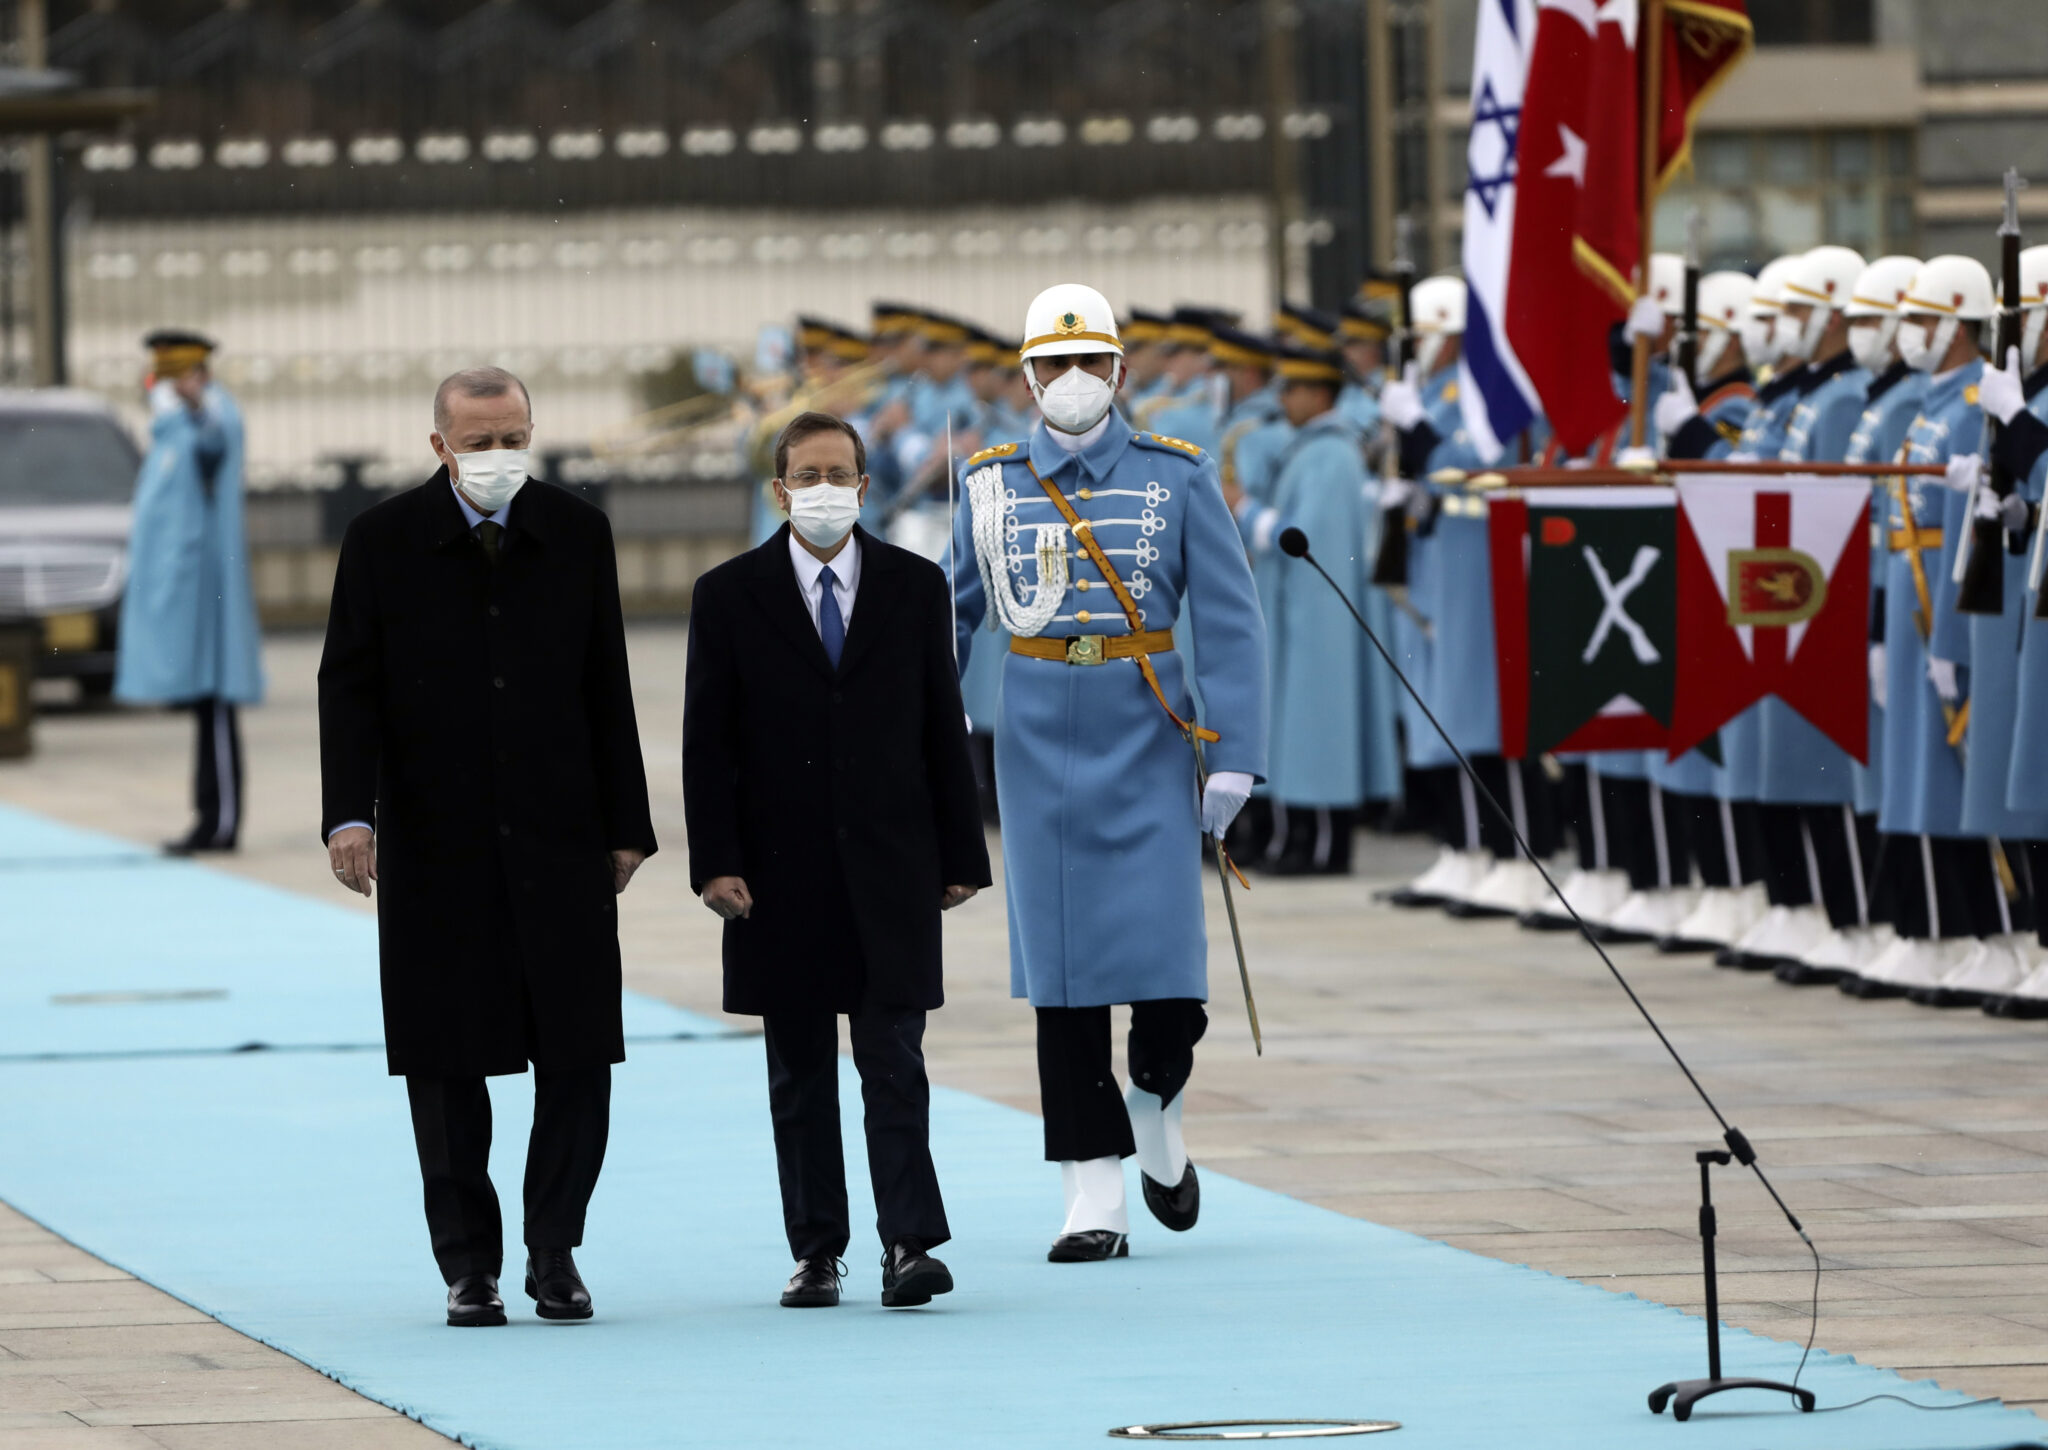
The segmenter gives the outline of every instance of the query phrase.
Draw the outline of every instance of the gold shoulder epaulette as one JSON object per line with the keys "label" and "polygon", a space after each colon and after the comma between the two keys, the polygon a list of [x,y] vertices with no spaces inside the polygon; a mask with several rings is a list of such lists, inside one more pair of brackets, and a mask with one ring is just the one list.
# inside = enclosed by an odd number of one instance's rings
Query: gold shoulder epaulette
{"label": "gold shoulder epaulette", "polygon": [[1019,445],[1015,443],[1003,443],[984,448],[972,455],[967,461],[967,466],[973,466],[993,458],[1003,458],[1017,452]]}
{"label": "gold shoulder epaulette", "polygon": [[1731,421],[1725,420],[1714,420],[1713,425],[1720,436],[1732,445],[1737,443],[1741,440],[1743,430]]}
{"label": "gold shoulder epaulette", "polygon": [[1185,440],[1155,433],[1148,433],[1143,435],[1157,444],[1183,451],[1191,455],[1198,456],[1203,452],[1200,446]]}

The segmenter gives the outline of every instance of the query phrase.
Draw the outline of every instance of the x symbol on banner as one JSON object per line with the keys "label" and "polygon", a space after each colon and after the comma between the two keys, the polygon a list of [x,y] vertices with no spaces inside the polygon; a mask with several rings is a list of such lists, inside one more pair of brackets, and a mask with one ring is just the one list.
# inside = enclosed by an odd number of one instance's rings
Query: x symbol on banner
{"label": "x symbol on banner", "polygon": [[1582,552],[1604,601],[1603,609],[1595,629],[1582,655],[1582,662],[1589,664],[1597,657],[1612,629],[1619,627],[1628,638],[1638,664],[1647,665],[1659,662],[1660,655],[1642,627],[1626,611],[1626,600],[1643,583],[1661,555],[1661,551],[1654,546],[1642,545],[1636,550],[1630,571],[1618,584],[1613,581],[1593,548],[1585,545]]}

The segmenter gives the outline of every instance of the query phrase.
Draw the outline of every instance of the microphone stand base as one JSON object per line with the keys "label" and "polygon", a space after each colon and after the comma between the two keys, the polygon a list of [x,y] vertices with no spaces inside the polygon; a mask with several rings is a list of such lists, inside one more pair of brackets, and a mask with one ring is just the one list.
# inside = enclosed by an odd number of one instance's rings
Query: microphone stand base
{"label": "microphone stand base", "polygon": [[1649,1394],[1647,1403],[1652,1414],[1661,1414],[1669,1402],[1675,1421],[1687,1422],[1697,1401],[1717,1393],[1734,1390],[1756,1390],[1782,1393],[1795,1397],[1802,1413],[1814,1411],[1816,1402],[1815,1392],[1779,1382],[1748,1378],[1713,1378],[1688,1380],[1665,1384]]}

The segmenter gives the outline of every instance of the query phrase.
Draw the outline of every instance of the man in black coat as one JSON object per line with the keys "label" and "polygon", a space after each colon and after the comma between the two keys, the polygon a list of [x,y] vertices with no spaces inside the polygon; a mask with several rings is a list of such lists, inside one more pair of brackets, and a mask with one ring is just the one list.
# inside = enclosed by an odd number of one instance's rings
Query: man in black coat
{"label": "man in black coat", "polygon": [[486,1077],[537,1070],[524,1190],[525,1287],[544,1319],[588,1319],[592,1303],[572,1260],[607,1143],[611,1064],[624,1060],[616,897],[655,845],[630,685],[612,540],[606,515],[563,490],[525,477],[532,411],[523,384],[498,368],[477,368],[451,376],[437,392],[432,446],[444,465],[427,483],[367,510],[350,525],[342,546],[319,678],[324,835],[338,881],[366,895],[379,880],[380,961],[389,1072],[406,1077],[434,1254],[447,1282],[450,1325],[503,1324],[501,1215],[487,1169],[492,1133]]}
{"label": "man in black coat", "polygon": [[883,1305],[919,1305],[953,1288],[949,1271],[928,1252],[951,1237],[928,1144],[929,1089],[921,1046],[927,1011],[942,1005],[940,912],[970,898],[991,880],[953,655],[949,589],[940,569],[853,526],[867,487],[863,441],[842,419],[811,411],[791,420],[776,443],[776,497],[793,521],[763,545],[706,573],[694,588],[686,684],[683,767],[692,887],[723,919],[724,1009],[764,1017],[771,1107],[786,1228],[797,1269],[780,1300],[787,1307],[836,1306],[850,1226],[839,1123],[836,1016],[846,1014],[863,1091],[868,1152],[883,1246]]}

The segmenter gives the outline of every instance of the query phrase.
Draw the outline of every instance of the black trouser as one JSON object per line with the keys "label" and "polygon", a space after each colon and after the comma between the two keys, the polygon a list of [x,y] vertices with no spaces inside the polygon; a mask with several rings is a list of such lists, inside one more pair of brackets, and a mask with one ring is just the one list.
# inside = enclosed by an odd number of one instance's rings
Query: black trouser
{"label": "black trouser", "polygon": [[1892,920],[1900,936],[1912,939],[1949,939],[1993,935],[2016,929],[2011,903],[2006,900],[1990,842],[1985,840],[1889,834],[1881,836],[1880,895],[1892,904]]}
{"label": "black trouser", "polygon": [[1817,873],[1800,806],[1759,802],[1755,807],[1762,849],[1766,897],[1772,906],[1794,908],[1813,905],[1819,896]]}
{"label": "black trouser", "polygon": [[[1473,805],[1479,845],[1501,860],[1515,860],[1521,854],[1514,841],[1514,832],[1519,832],[1539,861],[1555,853],[1562,835],[1554,789],[1537,764],[1527,760],[1511,760],[1497,754],[1482,754],[1469,757],[1473,770],[1493,798],[1507,813],[1507,821],[1474,791]],[[1470,787],[1461,770],[1457,774],[1461,785]]]}
{"label": "black trouser", "polygon": [[1631,890],[1650,890],[1667,883],[1672,859],[1665,814],[1652,814],[1653,784],[1646,779],[1610,776],[1600,771],[1597,763],[1568,765],[1563,809],[1575,841],[1579,867],[1586,871],[1623,870],[1628,874]]}
{"label": "black trouser", "polygon": [[212,696],[191,702],[196,722],[196,757],[194,799],[197,818],[192,840],[223,846],[235,845],[242,817],[243,781],[242,758],[236,707],[231,703]]}
{"label": "black trouser", "polygon": [[[503,1264],[501,1209],[488,1173],[493,1117],[486,1079],[407,1076],[406,1083],[425,1190],[425,1208],[435,1257],[447,1283],[474,1273],[499,1274]],[[524,1242],[529,1248],[574,1248],[582,1243],[586,1210],[604,1160],[608,1135],[611,1074],[609,1066],[560,1072],[535,1067],[534,1111],[523,1182]]]}
{"label": "black trouser", "polygon": [[[770,1102],[785,1223],[791,1253],[798,1259],[842,1256],[850,1240],[850,1220],[840,1123],[837,1016],[829,1011],[770,1013],[764,1019]],[[854,1062],[861,1078],[866,1142],[880,1238],[885,1246],[914,1237],[930,1248],[948,1241],[950,1232],[929,1145],[929,1087],[921,1044],[927,1015],[921,1010],[871,1005],[848,1017]]]}
{"label": "black trouser", "polygon": [[[1697,871],[1702,885],[1715,888],[1734,888],[1756,881],[1763,873],[1755,802],[1730,802],[1715,796],[1664,791],[1664,818],[1673,838],[1675,855]],[[1674,866],[1674,875],[1681,884],[1687,877],[1686,869]]]}
{"label": "black trouser", "polygon": [[1852,805],[1806,805],[1798,808],[1806,845],[1810,850],[1815,889],[1834,929],[1846,930],[1889,919],[1877,897],[1875,873],[1879,852],[1875,815],[1857,815]]}
{"label": "black trouser", "polygon": [[[1047,1161],[1060,1162],[1131,1156],[1136,1150],[1128,1114],[1113,1070],[1111,1007],[1037,1008],[1037,1049]],[[1133,1003],[1126,1054],[1133,1083],[1169,1103],[1181,1092],[1192,1072],[1194,1048],[1206,1032],[1207,1016],[1203,1003],[1193,999],[1160,999]]]}

